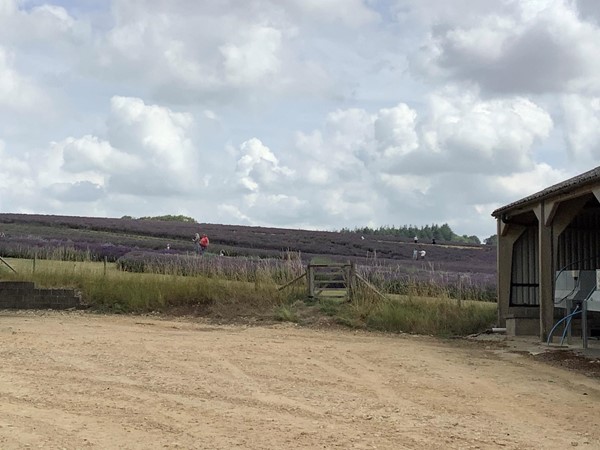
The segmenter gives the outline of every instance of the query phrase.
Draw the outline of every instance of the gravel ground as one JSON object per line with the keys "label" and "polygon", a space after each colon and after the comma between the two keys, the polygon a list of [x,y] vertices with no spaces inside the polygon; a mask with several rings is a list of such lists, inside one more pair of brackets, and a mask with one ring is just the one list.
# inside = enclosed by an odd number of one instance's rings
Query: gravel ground
{"label": "gravel ground", "polygon": [[574,361],[570,352],[539,353],[520,350],[504,341],[448,340],[402,335],[389,335],[334,329],[308,329],[286,324],[256,326],[211,324],[198,319],[98,315],[82,312],[6,312],[0,312],[0,449],[42,448],[104,448],[137,449],[169,448],[220,449],[311,449],[315,448],[366,449],[535,449],[600,448],[600,430],[593,419],[600,415],[600,388],[596,361]]}

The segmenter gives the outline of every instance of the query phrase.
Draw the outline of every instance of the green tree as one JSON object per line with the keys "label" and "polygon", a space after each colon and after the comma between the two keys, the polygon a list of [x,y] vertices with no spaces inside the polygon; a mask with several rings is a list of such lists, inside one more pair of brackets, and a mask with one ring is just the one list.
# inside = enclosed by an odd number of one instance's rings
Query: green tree
{"label": "green tree", "polygon": [[139,220],[147,220],[168,221],[178,222],[191,223],[197,223],[195,219],[191,217],[182,215],[164,215],[160,216],[150,216],[140,217]]}
{"label": "green tree", "polygon": [[485,245],[496,246],[497,244],[498,238],[496,234],[494,234],[484,240]]}

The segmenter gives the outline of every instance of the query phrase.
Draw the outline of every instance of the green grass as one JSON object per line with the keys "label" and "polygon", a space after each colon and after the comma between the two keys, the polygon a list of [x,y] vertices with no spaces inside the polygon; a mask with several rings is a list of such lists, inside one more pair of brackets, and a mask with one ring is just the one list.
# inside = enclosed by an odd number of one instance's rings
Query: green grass
{"label": "green grass", "polygon": [[335,298],[323,298],[314,302],[306,302],[306,286],[299,282],[283,291],[278,291],[276,283],[265,274],[253,282],[231,281],[218,278],[122,272],[116,269],[116,265],[99,262],[76,262],[45,260],[34,260],[18,259],[5,259],[19,274],[14,274],[0,263],[0,279],[34,281],[39,287],[56,288],[74,288],[81,292],[82,300],[91,307],[100,311],[127,312],[169,311],[198,312],[211,317],[229,319],[244,317],[260,317],[303,324],[318,323],[322,318],[351,327],[374,330],[442,336],[460,336],[482,331],[495,324],[497,314],[496,303],[471,301],[459,301],[445,297],[429,297],[392,295],[384,299],[367,289],[358,289],[355,298],[350,302]]}
{"label": "green grass", "polygon": [[1,278],[7,280],[26,280],[33,281],[41,287],[54,288],[62,287],[76,289],[81,292],[83,302],[95,309],[125,312],[165,311],[175,307],[203,307],[216,316],[263,314],[284,300],[283,294],[278,292],[274,283],[264,282],[248,283],[201,277],[189,277],[170,275],[130,273],[118,271],[113,264],[108,264],[89,262],[72,262],[41,260],[36,260],[34,269],[33,260],[15,259],[6,260],[19,274],[14,274],[6,269],[0,269]]}
{"label": "green grass", "polygon": [[415,334],[434,335],[443,337],[454,336],[463,336],[486,330],[496,323],[497,315],[497,304],[488,302],[461,301],[445,298],[405,296],[396,295],[383,298],[371,292],[364,290],[358,293],[352,302],[342,302],[331,299],[320,299],[319,304],[322,313],[335,318],[341,324],[352,327],[398,333],[402,332]]}
{"label": "green grass", "polygon": [[366,326],[371,329],[392,332],[406,332],[420,334],[443,336],[461,336],[471,334],[485,330],[495,323],[497,316],[496,304],[485,303],[461,305],[455,301],[442,300],[435,302],[409,298],[404,300],[391,299],[380,303],[366,318]]}
{"label": "green grass", "polygon": [[295,322],[299,322],[298,312],[294,304],[290,305],[285,305],[285,304],[276,308],[275,313],[275,319],[280,321]]}

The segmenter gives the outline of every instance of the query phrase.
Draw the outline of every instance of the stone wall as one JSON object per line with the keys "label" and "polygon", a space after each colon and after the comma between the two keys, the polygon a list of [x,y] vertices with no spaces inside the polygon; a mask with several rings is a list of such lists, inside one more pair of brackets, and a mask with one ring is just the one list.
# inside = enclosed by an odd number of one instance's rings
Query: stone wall
{"label": "stone wall", "polygon": [[34,282],[24,282],[0,281],[0,309],[63,309],[76,308],[81,306],[81,298],[71,289],[43,289],[35,288]]}

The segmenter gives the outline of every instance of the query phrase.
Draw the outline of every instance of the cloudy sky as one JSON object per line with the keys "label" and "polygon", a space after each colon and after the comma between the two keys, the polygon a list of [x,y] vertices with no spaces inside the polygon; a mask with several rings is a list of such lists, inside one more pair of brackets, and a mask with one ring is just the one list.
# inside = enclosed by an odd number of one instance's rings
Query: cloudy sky
{"label": "cloudy sky", "polygon": [[600,153],[600,1],[587,0],[49,0],[0,0],[0,211],[112,217],[183,214],[203,222],[330,230],[359,226],[449,224],[455,232],[484,238],[496,233],[492,210],[599,165]]}

